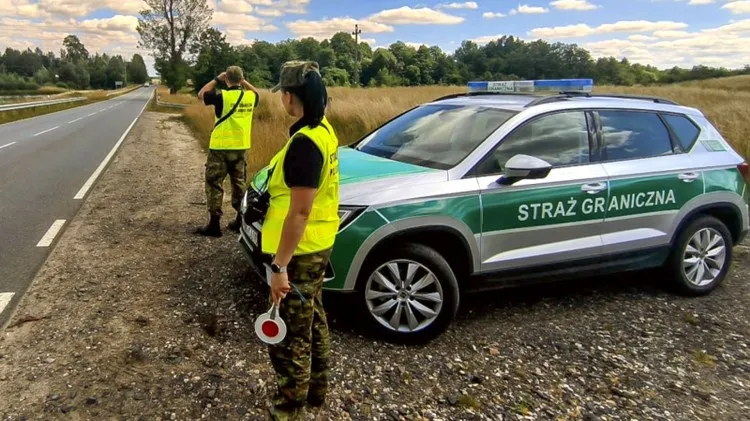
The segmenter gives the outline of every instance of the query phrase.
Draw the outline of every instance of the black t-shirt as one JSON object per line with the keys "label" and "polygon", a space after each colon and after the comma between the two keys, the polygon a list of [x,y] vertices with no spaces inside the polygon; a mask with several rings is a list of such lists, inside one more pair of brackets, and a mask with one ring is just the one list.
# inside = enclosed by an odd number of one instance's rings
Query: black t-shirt
{"label": "black t-shirt", "polygon": [[[283,164],[284,174],[285,181],[288,187],[301,187],[318,188],[320,184],[321,174],[324,161],[322,152],[320,150],[311,139],[304,135],[298,134],[293,139],[286,154]],[[303,118],[290,127],[290,136],[309,123]]]}
{"label": "black t-shirt", "polygon": [[[213,105],[215,109],[215,114],[217,118],[221,118],[223,111],[223,100],[221,90],[214,89],[205,93],[203,99],[205,105]],[[228,90],[240,90],[242,87],[236,86],[225,89]],[[259,96],[256,94],[254,106],[257,107],[259,100]],[[247,91],[246,94],[251,93],[255,93],[251,91]]]}

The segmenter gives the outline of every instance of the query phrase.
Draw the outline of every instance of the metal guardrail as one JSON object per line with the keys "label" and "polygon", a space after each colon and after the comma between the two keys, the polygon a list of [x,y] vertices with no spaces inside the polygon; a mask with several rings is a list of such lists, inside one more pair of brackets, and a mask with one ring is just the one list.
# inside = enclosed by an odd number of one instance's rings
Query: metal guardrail
{"label": "metal guardrail", "polygon": [[56,100],[44,101],[31,102],[12,104],[0,105],[0,112],[30,108],[68,103],[82,101],[87,99],[84,97],[80,97],[78,98],[69,98]]}
{"label": "metal guardrail", "polygon": [[159,106],[178,108],[182,109],[188,107],[188,104],[169,103],[160,101],[160,97],[158,94],[156,97],[156,104]]}

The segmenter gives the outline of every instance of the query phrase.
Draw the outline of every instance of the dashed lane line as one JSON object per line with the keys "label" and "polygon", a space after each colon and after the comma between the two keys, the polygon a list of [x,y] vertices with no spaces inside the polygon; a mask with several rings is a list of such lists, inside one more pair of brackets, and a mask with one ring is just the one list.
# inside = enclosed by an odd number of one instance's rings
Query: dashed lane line
{"label": "dashed lane line", "polygon": [[65,225],[66,220],[57,220],[53,222],[53,223],[45,234],[39,242],[38,241],[37,247],[49,247],[61,229]]}
{"label": "dashed lane line", "polygon": [[17,142],[13,142],[0,146],[0,149],[2,149],[13,145]]}
{"label": "dashed lane line", "polygon": [[89,114],[88,113],[88,117],[93,116],[99,112],[100,111],[97,111],[93,112]]}
{"label": "dashed lane line", "polygon": [[8,293],[0,293],[0,314],[1,314],[10,302],[15,293],[10,292]]}
{"label": "dashed lane line", "polygon": [[56,129],[60,127],[58,126],[56,126],[38,133],[33,135],[34,137],[47,133]]}
{"label": "dashed lane line", "polygon": [[75,119],[69,122],[68,124],[70,124],[74,123],[83,119],[83,117],[82,117]]}

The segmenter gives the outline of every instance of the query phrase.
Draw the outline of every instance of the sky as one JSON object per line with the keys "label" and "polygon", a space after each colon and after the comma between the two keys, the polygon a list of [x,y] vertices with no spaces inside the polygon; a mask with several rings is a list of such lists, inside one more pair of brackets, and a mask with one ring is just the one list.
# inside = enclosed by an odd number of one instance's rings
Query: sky
{"label": "sky", "polygon": [[[226,34],[229,42],[251,44],[255,40],[278,41],[311,36],[322,40],[339,31],[354,31],[354,24],[359,24],[362,39],[374,48],[385,47],[398,40],[414,45],[437,45],[450,54],[466,39],[482,44],[504,35],[512,35],[528,41],[542,39],[552,42],[574,43],[589,50],[594,57],[606,56],[627,57],[630,61],[665,68],[675,66],[690,67],[696,64],[737,68],[750,63],[750,0],[487,0],[467,1],[411,0],[207,0],[213,11],[212,25]],[[148,52],[137,49],[139,36],[136,31],[138,12],[147,5],[141,0],[0,0],[0,47],[22,48],[39,46],[45,51],[59,51],[64,37],[70,33],[77,34],[89,51],[123,55],[128,61],[135,52],[143,55],[152,75],[153,61]]]}

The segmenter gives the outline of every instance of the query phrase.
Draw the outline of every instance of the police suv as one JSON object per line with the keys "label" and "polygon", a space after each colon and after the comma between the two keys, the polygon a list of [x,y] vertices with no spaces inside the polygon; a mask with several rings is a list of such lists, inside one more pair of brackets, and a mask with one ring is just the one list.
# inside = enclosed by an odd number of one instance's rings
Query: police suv
{"label": "police suv", "polygon": [[[354,293],[353,305],[362,312],[362,320],[394,338],[419,341],[436,337],[449,325],[457,311],[460,295],[465,290],[648,268],[662,268],[668,281],[680,292],[692,295],[707,294],[721,283],[730,267],[733,248],[748,232],[748,166],[699,110],[679,105],[667,99],[591,93],[593,84],[590,78],[502,82],[470,82],[467,93],[448,96],[409,110],[389,121],[354,144],[340,148],[340,227],[325,281],[325,290]],[[268,282],[270,257],[259,254],[260,224],[243,225],[239,241],[255,266]],[[256,189],[266,174],[267,168],[256,174],[251,186]]]}

